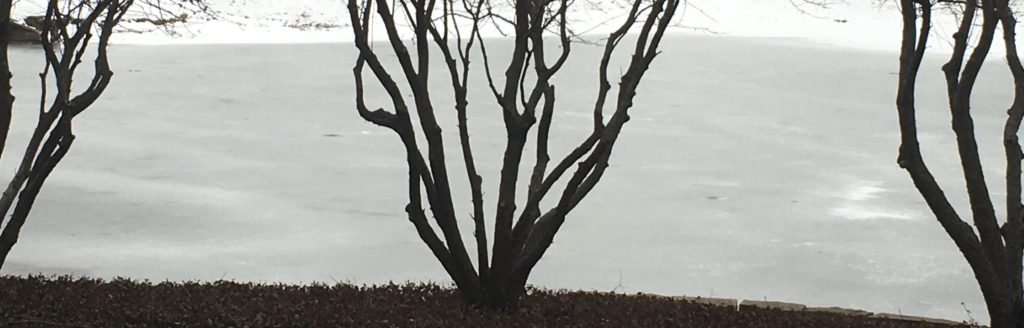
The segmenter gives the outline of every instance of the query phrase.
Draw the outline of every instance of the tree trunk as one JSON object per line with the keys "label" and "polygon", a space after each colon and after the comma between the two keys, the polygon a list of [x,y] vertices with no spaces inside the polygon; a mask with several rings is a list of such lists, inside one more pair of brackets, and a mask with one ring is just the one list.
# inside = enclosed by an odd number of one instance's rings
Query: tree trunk
{"label": "tree trunk", "polygon": [[10,42],[10,28],[11,20],[12,0],[0,0],[0,37],[0,69],[0,158],[2,158],[11,121],[14,98],[12,91],[12,75],[10,68],[8,50]]}
{"label": "tree trunk", "polygon": [[1003,308],[995,311],[990,309],[990,326],[993,328],[1024,328],[1024,321],[1020,321],[1020,309],[1014,310],[1009,309],[1009,304],[1003,304]]}
{"label": "tree trunk", "polygon": [[[593,187],[604,171],[610,150],[632,103],[637,83],[650,64],[679,4],[679,0],[634,1],[625,21],[609,38],[600,66],[602,87],[595,105],[593,133],[549,172],[547,166],[549,159],[547,145],[554,107],[554,85],[549,82],[568,57],[571,41],[566,14],[571,0],[541,2],[525,0],[514,0],[515,18],[507,22],[514,27],[515,47],[504,73],[504,86],[499,90],[484,41],[479,32],[482,23],[500,23],[487,16],[486,0],[462,1],[465,12],[455,12],[453,0],[441,1],[440,8],[420,2],[398,7],[384,0],[348,0],[347,6],[359,55],[354,68],[356,108],[363,119],[398,133],[406,149],[409,168],[409,215],[420,236],[455,282],[466,301],[488,308],[507,308],[516,305],[524,293],[529,273],[547,248],[561,223],[546,218],[535,227],[545,195],[578,162],[585,157],[561,194],[558,209],[562,219]],[[492,246],[488,255],[481,177],[477,173],[467,125],[467,93],[471,51],[478,41],[488,86],[500,107],[507,135],[498,189]],[[474,233],[477,244],[478,271],[474,271],[462,240],[448,182],[448,169],[434,106],[428,92],[429,49],[428,36],[432,37],[448,69],[454,94],[460,141],[472,196]],[[602,115],[609,90],[608,65],[617,44],[635,23],[642,24],[632,61],[620,84],[620,92],[607,130]],[[421,125],[412,126],[405,92],[378,58],[368,37],[375,17],[383,24],[393,51],[408,82]],[[530,176],[525,209],[519,209],[517,197],[524,156],[541,101],[544,105],[537,134],[537,160]],[[392,110],[370,110],[363,94],[363,70],[365,64],[390,98]],[[545,34],[557,29],[562,51],[551,65],[545,57]],[[399,32],[401,17],[406,18],[416,36],[416,65]],[[429,208],[443,233],[443,241],[434,231],[423,212],[423,208]],[[471,30],[465,38],[455,22],[464,18],[473,24]],[[417,144],[417,133],[422,133],[428,145],[428,162]]]}
{"label": "tree trunk", "polygon": [[[70,20],[53,18],[68,16],[58,0],[49,0],[47,6],[47,12],[41,37],[46,46],[42,48],[47,64],[40,76],[42,83],[41,99],[47,99],[47,88],[52,85],[56,90],[55,99],[47,109],[44,102],[40,105],[37,124],[22,157],[20,166],[0,197],[0,217],[11,216],[0,234],[0,269],[18,239],[19,234],[46,179],[70,149],[75,137],[72,131],[72,120],[97,100],[109,84],[112,74],[109,66],[107,48],[114,28],[132,4],[134,0],[108,0],[92,2],[92,7],[78,11],[71,9],[77,16]],[[0,75],[0,109],[0,154],[3,150],[10,123],[11,105],[14,97],[10,95],[10,75],[6,49],[9,40],[5,37],[0,40]],[[96,50],[92,79],[85,88],[75,88],[71,77],[81,62],[81,57],[93,43]],[[11,0],[0,0],[0,25],[5,29],[9,27]],[[94,33],[98,33],[98,42],[92,43]],[[50,71],[54,73],[55,80],[48,79]],[[54,43],[61,47],[49,47]],[[72,92],[81,89],[77,95]],[[15,209],[9,213],[13,204]]]}

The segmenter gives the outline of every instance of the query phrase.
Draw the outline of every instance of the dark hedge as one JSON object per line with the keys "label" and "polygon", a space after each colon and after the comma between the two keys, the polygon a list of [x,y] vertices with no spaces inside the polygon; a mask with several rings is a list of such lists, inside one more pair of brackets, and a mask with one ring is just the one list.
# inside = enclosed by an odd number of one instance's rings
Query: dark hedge
{"label": "dark hedge", "polygon": [[211,283],[159,283],[62,277],[9,277],[0,277],[0,327],[394,327],[787,327],[949,327],[944,325],[841,315],[832,313],[800,312],[754,309],[739,312],[726,308],[652,296],[579,292],[532,290],[518,309],[499,311],[480,310],[463,304],[454,290],[442,286],[425,284],[387,285],[367,287],[342,284],[301,286],[277,284],[270,285],[220,281]]}

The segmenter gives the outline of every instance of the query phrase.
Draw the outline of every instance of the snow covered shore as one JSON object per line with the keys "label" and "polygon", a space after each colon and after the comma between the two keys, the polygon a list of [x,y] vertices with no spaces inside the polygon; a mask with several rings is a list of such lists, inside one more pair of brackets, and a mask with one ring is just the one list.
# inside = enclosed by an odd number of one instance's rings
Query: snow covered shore
{"label": "snow covered shore", "polygon": [[[893,4],[879,5],[866,1],[853,1],[822,8],[806,5],[795,7],[789,0],[733,0],[729,1],[693,1],[681,15],[676,33],[755,37],[796,38],[832,45],[865,49],[891,51],[898,48],[899,12]],[[217,17],[202,15],[190,17],[188,24],[174,26],[174,33],[168,33],[147,23],[127,23],[123,32],[114,41],[124,44],[242,44],[347,42],[351,40],[344,0],[208,0]],[[604,34],[623,13],[621,0],[592,0],[580,4],[571,16],[577,29],[592,34]],[[38,0],[21,0],[15,8],[15,17],[22,17],[41,14],[43,9]]]}

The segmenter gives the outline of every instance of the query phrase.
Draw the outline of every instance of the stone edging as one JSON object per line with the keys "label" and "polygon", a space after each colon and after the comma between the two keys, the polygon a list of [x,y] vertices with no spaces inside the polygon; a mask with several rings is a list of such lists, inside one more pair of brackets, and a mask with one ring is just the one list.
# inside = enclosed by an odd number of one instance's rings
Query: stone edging
{"label": "stone edging", "polygon": [[724,298],[720,298],[684,296],[667,296],[652,294],[646,294],[651,296],[662,297],[701,304],[734,308],[737,312],[745,309],[756,308],[774,309],[786,311],[800,311],[833,313],[854,316],[864,316],[872,318],[876,318],[931,323],[953,325],[961,325],[965,323],[949,320],[933,318],[886,313],[873,313],[868,311],[835,307],[809,307],[803,304],[771,301],[755,300],[743,300]]}
{"label": "stone edging", "polygon": [[8,38],[11,42],[32,43],[41,43],[41,37],[39,32],[33,28],[10,21],[7,28]]}

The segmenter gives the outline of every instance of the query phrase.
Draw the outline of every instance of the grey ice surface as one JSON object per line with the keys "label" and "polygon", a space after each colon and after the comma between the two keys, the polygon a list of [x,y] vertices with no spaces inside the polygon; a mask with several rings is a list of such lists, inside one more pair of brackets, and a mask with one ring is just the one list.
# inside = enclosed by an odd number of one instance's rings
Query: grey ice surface
{"label": "grey ice surface", "polygon": [[[895,106],[897,54],[833,48],[790,40],[672,36],[648,74],[604,180],[570,217],[530,280],[542,287],[609,291],[633,292],[774,300],[965,320],[964,303],[977,319],[987,321],[981,295],[967,265],[895,162],[898,143]],[[47,183],[3,273],[8,274],[66,274],[163,280],[234,280],[295,283],[326,282],[449,281],[404,215],[406,170],[400,143],[393,133],[363,121],[355,112],[351,70],[355,53],[351,44],[315,45],[112,46],[115,79],[106,94],[76,122],[76,145]],[[946,110],[938,58],[925,64],[919,101],[925,157],[963,214],[965,199]],[[572,60],[555,81],[559,94],[552,153],[558,159],[587,133],[595,90],[598,48],[576,44]],[[1002,207],[1001,123],[1011,99],[1010,81],[1000,60],[992,60],[978,84],[974,107],[988,178],[998,207]],[[499,113],[478,69],[473,78],[470,121],[491,220],[504,135]],[[18,48],[12,51],[17,100],[14,147],[21,148],[36,111],[41,63],[36,49]],[[456,189],[466,189],[451,107],[439,106]],[[462,192],[456,201],[466,240],[472,245],[469,197]],[[451,101],[444,72],[436,65],[433,75],[438,102]],[[379,92],[373,92],[370,105],[391,108]],[[17,154],[4,154],[3,173],[9,174]],[[501,54],[508,44],[492,40],[491,51]]]}

